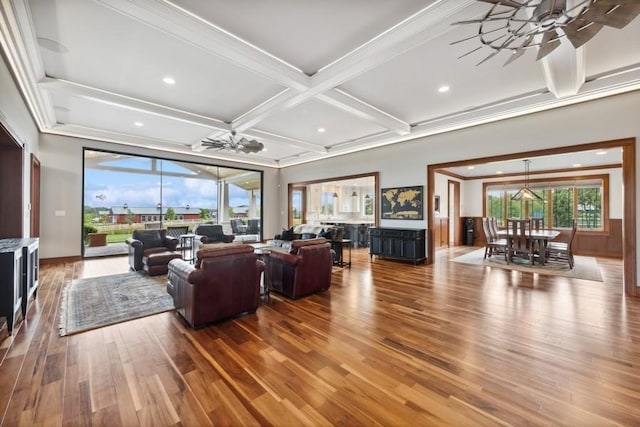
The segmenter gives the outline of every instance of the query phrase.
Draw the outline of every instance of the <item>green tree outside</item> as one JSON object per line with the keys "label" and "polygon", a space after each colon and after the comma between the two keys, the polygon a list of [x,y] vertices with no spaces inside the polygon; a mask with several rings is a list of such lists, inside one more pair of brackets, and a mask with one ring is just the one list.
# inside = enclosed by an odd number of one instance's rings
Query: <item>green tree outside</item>
{"label": "green tree outside", "polygon": [[172,221],[176,219],[176,214],[175,210],[171,207],[168,207],[165,215],[167,220]]}

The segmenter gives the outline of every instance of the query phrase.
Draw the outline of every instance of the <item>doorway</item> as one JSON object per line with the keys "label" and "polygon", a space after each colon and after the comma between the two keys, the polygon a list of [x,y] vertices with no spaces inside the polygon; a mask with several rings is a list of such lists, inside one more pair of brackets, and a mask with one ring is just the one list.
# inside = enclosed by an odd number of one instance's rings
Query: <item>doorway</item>
{"label": "doorway", "polygon": [[31,167],[30,180],[31,184],[30,193],[30,237],[39,237],[40,225],[40,177],[41,173],[40,168],[40,161],[31,153]]}
{"label": "doorway", "polygon": [[449,219],[449,246],[454,246],[462,243],[462,239],[460,223],[460,184],[458,181],[448,180]]}
{"label": "doorway", "polygon": [[[623,206],[622,210],[623,260],[623,278],[625,295],[635,296],[638,292],[637,288],[636,223],[636,169],[635,138],[622,139],[555,148],[479,158],[436,164],[427,166],[427,175],[428,209],[429,215],[428,224],[434,224],[435,219],[431,205],[434,192],[435,173],[445,168],[466,166],[497,161],[516,159],[524,159],[545,156],[552,156],[556,154],[577,152],[602,149],[622,148],[622,193]],[[433,245],[434,236],[432,230],[428,228],[427,263],[433,264],[435,253]]]}

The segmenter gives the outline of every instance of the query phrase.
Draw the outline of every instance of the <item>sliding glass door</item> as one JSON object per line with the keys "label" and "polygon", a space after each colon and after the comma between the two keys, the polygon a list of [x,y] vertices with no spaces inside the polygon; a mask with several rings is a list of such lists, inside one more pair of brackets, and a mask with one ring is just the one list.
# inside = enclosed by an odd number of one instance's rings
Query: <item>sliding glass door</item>
{"label": "sliding glass door", "polygon": [[134,229],[165,228],[169,233],[178,235],[193,231],[199,223],[221,224],[226,233],[236,235],[239,241],[262,241],[262,172],[165,159],[154,158],[86,149],[84,154],[83,253],[87,256],[117,253],[117,249],[126,254],[124,242],[131,234]]}

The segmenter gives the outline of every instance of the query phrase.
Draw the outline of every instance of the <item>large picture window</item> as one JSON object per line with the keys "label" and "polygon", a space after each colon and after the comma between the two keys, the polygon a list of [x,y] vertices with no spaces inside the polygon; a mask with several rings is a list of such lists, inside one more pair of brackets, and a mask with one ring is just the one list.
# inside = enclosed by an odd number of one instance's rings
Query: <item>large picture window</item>
{"label": "large picture window", "polygon": [[608,174],[584,177],[560,178],[530,181],[529,187],[540,199],[525,199],[513,200],[512,198],[522,186],[524,182],[492,182],[484,184],[486,207],[484,215],[497,218],[499,224],[504,226],[507,218],[543,218],[545,227],[552,228],[570,228],[574,218],[578,219],[578,228],[584,230],[600,231],[604,229],[605,222],[608,188]]}
{"label": "large picture window", "polygon": [[164,228],[183,234],[193,231],[198,223],[222,224],[226,233],[238,235],[253,233],[256,242],[262,240],[262,214],[261,210],[262,190],[262,172],[181,161],[86,149],[84,153],[84,234],[95,232],[107,234],[107,244],[121,244],[132,234],[133,229]]}

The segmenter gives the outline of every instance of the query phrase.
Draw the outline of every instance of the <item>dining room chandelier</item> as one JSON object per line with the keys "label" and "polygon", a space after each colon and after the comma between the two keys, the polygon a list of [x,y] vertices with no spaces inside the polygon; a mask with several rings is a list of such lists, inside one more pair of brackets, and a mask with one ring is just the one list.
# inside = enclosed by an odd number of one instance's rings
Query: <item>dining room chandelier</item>
{"label": "dining room chandelier", "polygon": [[511,201],[512,200],[518,201],[522,199],[533,200],[538,200],[543,201],[543,198],[534,192],[529,188],[530,160],[526,159],[522,161],[525,163],[525,179],[524,186],[516,193],[511,197]]}

